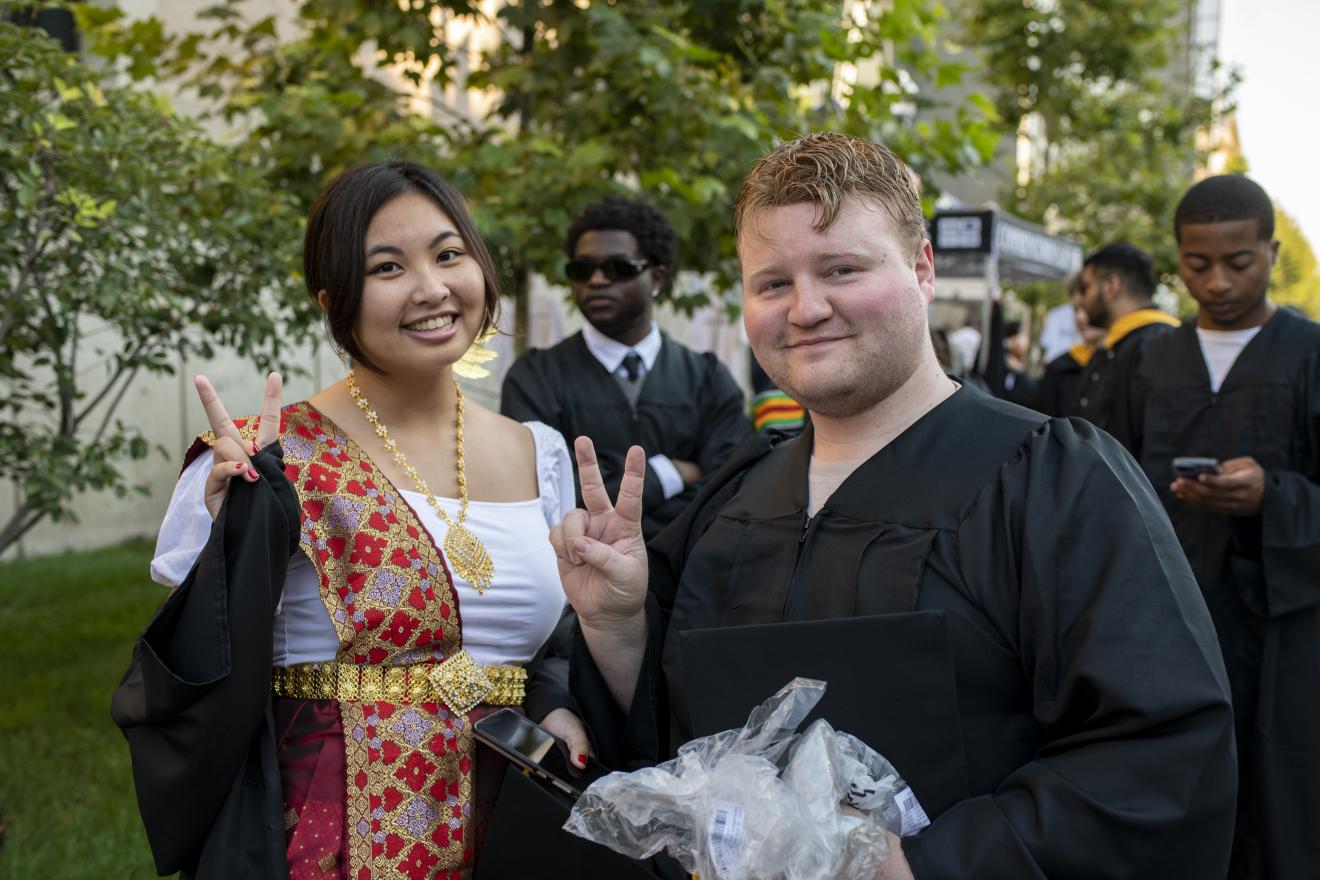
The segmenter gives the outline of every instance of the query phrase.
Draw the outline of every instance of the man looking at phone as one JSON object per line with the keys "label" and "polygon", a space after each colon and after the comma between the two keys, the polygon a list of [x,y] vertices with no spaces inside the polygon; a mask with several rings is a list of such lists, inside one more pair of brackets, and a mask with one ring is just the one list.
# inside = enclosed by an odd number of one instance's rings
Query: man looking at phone
{"label": "man looking at phone", "polygon": [[569,444],[580,434],[595,439],[602,474],[611,492],[617,492],[626,450],[635,443],[648,455],[643,530],[648,539],[679,514],[696,493],[696,488],[751,432],[740,387],[713,354],[693,352],[660,332],[653,319],[654,304],[674,277],[677,235],[663,213],[641,200],[611,197],[588,206],[572,224],[566,237],[567,271],[575,302],[588,324],[580,331],[548,350],[529,349],[511,368],[503,383],[501,414],[521,421],[540,421],[559,430]]}
{"label": "man looking at phone", "polygon": [[[752,167],[735,212],[747,336],[766,373],[808,410],[810,421],[798,437],[768,431],[750,441],[712,478],[695,503],[647,548],[641,537],[643,453],[630,449],[617,498],[605,492],[588,438],[575,441],[585,510],[571,511],[551,533],[565,590],[579,617],[572,686],[606,763],[626,765],[665,758],[694,736],[700,697],[730,674],[719,662],[693,663],[684,638],[787,629],[835,632],[882,624],[890,638],[799,639],[786,632],[742,667],[791,666],[788,677],[836,660],[830,685],[877,720],[869,744],[891,759],[926,807],[932,823],[917,835],[893,840],[879,880],[1080,877],[1133,880],[1224,876],[1236,792],[1228,689],[1209,617],[1159,503],[1126,451],[1083,420],[1055,420],[955,384],[942,373],[931,344],[926,313],[934,294],[933,254],[912,172],[886,147],[824,132],[784,144]],[[946,736],[947,747],[923,753],[920,743]],[[769,693],[746,693],[748,709]]]}
{"label": "man looking at phone", "polygon": [[[1179,251],[1179,273],[1199,307],[1196,321],[1150,343],[1133,385],[1133,449],[1165,505],[1214,619],[1232,687],[1241,778],[1232,877],[1313,878],[1320,859],[1320,837],[1314,833],[1320,812],[1320,520],[1320,326],[1289,309],[1276,307],[1267,294],[1277,252],[1272,204],[1263,189],[1243,175],[1206,178],[1189,189],[1176,209],[1174,229]],[[1210,461],[1176,461],[1192,456]]]}

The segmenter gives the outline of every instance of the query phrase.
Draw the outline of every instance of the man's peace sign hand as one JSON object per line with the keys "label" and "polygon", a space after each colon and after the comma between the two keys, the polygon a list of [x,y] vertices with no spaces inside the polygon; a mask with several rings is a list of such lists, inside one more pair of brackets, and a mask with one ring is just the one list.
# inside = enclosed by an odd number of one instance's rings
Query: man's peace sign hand
{"label": "man's peace sign hand", "polygon": [[240,476],[251,483],[259,479],[259,472],[252,466],[250,455],[279,438],[279,430],[282,383],[280,374],[272,372],[267,378],[259,425],[254,443],[250,445],[244,441],[210,382],[204,375],[197,375],[193,380],[216,441],[213,448],[214,465],[206,483],[205,492],[205,505],[213,519],[217,516],[226,496],[230,479]]}
{"label": "man's peace sign hand", "polygon": [[640,613],[645,603],[648,575],[647,555],[641,529],[642,499],[645,470],[645,453],[635,445],[628,452],[617,499],[611,503],[602,479],[591,439],[581,436],[574,442],[581,493],[586,509],[572,509],[550,533],[564,589],[584,628],[603,630],[627,623]]}

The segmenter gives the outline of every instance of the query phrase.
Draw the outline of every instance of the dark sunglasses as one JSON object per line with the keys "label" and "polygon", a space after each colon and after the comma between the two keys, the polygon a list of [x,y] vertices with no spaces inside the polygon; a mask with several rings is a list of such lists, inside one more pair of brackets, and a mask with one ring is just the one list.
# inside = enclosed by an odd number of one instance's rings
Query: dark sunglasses
{"label": "dark sunglasses", "polygon": [[634,279],[650,266],[649,261],[616,256],[607,258],[599,262],[583,258],[576,258],[568,262],[565,267],[565,273],[570,280],[577,283],[587,283],[597,270],[601,270],[607,280],[611,282]]}

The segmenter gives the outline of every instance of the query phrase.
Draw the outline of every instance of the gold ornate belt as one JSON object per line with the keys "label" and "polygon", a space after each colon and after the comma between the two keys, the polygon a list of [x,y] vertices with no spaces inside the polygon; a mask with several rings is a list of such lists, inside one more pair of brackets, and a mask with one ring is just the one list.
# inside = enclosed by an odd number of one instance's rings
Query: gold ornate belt
{"label": "gold ornate belt", "polygon": [[307,699],[334,699],[339,701],[442,702],[455,713],[466,713],[479,704],[514,706],[523,704],[527,672],[523,667],[498,665],[481,666],[463,649],[442,662],[396,666],[364,665],[336,662],[315,663],[273,668],[272,689],[277,696]]}

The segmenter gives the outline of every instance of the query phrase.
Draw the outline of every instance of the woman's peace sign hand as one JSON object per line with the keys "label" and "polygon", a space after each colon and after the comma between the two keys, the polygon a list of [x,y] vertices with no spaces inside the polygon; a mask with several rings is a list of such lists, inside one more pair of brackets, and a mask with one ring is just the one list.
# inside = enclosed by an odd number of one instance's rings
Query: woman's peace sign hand
{"label": "woman's peace sign hand", "polygon": [[589,438],[579,437],[574,443],[581,493],[586,509],[571,510],[550,534],[565,592],[584,628],[607,629],[633,619],[643,608],[647,591],[648,565],[641,524],[645,455],[640,446],[629,449],[617,499],[611,503],[600,473],[593,445]]}
{"label": "woman's peace sign hand", "polygon": [[244,441],[210,382],[204,375],[197,375],[193,380],[211,428],[216,438],[213,450],[214,465],[205,485],[205,504],[213,520],[217,516],[226,496],[230,479],[240,476],[251,483],[259,479],[259,472],[252,466],[250,455],[279,438],[282,381],[279,373],[271,372],[267,378],[259,425],[254,443],[250,446]]}

